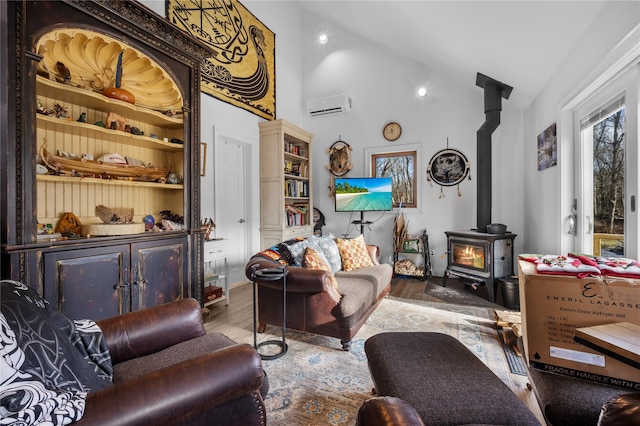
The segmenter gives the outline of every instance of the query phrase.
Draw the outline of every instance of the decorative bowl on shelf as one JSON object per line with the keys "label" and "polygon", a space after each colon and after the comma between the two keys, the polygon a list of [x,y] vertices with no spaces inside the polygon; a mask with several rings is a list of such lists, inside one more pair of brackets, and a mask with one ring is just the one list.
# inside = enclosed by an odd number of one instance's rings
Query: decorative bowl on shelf
{"label": "decorative bowl on shelf", "polygon": [[124,89],[115,87],[111,87],[104,89],[102,93],[106,96],[110,98],[119,100],[133,104],[135,104],[135,96],[130,92]]}

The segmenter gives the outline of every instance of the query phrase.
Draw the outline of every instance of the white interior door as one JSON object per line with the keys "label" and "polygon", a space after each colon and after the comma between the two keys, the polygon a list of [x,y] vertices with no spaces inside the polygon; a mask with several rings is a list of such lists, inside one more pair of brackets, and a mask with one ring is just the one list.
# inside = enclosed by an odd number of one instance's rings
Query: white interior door
{"label": "white interior door", "polygon": [[247,174],[250,145],[246,143],[232,139],[223,135],[218,135],[216,143],[215,180],[215,204],[216,236],[227,240],[229,272],[229,284],[247,280],[243,269],[247,260],[248,243],[249,239],[247,221],[247,214],[249,207],[248,186],[249,178]]}

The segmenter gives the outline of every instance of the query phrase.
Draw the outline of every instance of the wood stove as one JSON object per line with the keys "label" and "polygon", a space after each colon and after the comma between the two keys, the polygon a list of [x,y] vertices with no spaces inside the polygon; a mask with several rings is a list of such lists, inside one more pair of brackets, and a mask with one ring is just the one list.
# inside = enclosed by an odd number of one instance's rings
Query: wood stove
{"label": "wood stove", "polygon": [[496,280],[513,275],[513,242],[516,235],[508,232],[492,233],[494,228],[506,227],[500,223],[491,225],[492,183],[492,160],[491,135],[499,125],[502,106],[502,98],[508,99],[513,88],[505,84],[480,73],[476,73],[476,85],[484,89],[484,101],[485,121],[477,131],[477,230],[445,232],[447,240],[448,265],[443,276],[443,286],[446,286],[447,279],[451,274],[460,277],[463,282],[475,285],[486,285],[490,302],[495,302]]}
{"label": "wood stove", "polygon": [[470,230],[468,231],[446,231],[447,239],[447,245],[448,265],[443,276],[443,287],[446,287],[447,280],[450,275],[460,277],[463,282],[473,285],[485,285],[487,289],[489,300],[495,303],[495,293],[497,280],[513,275],[513,243],[516,235],[511,233],[497,234],[482,233]]}

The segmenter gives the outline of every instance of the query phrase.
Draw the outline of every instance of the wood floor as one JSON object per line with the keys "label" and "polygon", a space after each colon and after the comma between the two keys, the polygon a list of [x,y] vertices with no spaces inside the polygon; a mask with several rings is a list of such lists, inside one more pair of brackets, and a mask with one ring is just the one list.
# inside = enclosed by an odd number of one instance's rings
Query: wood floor
{"label": "wood floor", "polygon": [[[209,312],[204,315],[205,327],[208,332],[216,332],[221,333],[236,341],[251,342],[253,338],[253,285],[249,282],[233,284],[230,290],[229,304],[227,307],[224,301],[208,307]],[[434,298],[424,293],[425,283],[418,280],[393,279],[390,295],[395,297],[430,301],[434,301]],[[540,421],[541,425],[545,425],[542,415],[534,394],[529,388],[527,377],[511,374],[510,379],[514,385],[513,390],[518,396],[534,413]]]}

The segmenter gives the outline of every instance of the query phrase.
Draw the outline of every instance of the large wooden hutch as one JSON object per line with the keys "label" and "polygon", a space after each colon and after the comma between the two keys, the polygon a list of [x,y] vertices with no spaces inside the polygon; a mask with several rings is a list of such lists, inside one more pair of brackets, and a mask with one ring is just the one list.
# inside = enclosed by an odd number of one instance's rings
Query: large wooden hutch
{"label": "large wooden hutch", "polygon": [[[186,297],[194,297],[202,301],[203,273],[203,234],[200,228],[200,90],[200,63],[211,51],[139,3],[126,1],[59,1],[0,1],[0,14],[3,38],[0,48],[3,87],[0,97],[2,103],[0,132],[2,205],[2,278],[20,281],[34,288],[54,306],[74,317],[100,319]],[[71,212],[84,224],[101,223],[95,211],[97,205],[119,208],[133,208],[133,222],[139,223],[150,213],[159,223],[162,210],[183,217],[184,226],[180,229],[124,234],[116,232],[96,237],[81,234],[76,238],[38,239],[38,225],[55,224],[65,212]],[[43,168],[40,155],[43,143],[49,153],[98,156],[115,153],[161,167],[182,177],[182,182],[169,182],[164,179],[112,178],[108,176],[58,172]],[[132,103],[106,97],[95,87],[109,82],[115,69],[114,52],[124,52],[119,63],[123,85],[139,91],[139,99]],[[109,112],[128,119],[129,131],[95,124],[105,121]],[[69,115],[67,119],[40,113],[56,104],[63,106]],[[98,69],[107,70],[104,75],[92,82],[90,74]]]}

